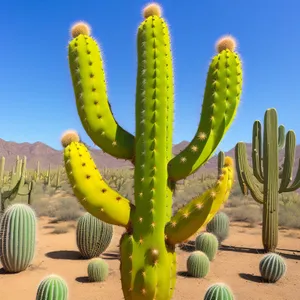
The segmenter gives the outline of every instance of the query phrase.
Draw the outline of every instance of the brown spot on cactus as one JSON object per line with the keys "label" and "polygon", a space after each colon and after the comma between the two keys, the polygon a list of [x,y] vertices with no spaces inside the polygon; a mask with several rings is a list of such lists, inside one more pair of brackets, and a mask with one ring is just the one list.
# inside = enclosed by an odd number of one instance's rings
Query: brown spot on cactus
{"label": "brown spot on cactus", "polygon": [[231,36],[229,35],[228,35],[221,37],[216,43],[216,49],[218,53],[220,53],[224,50],[228,50],[227,49],[232,52],[236,49],[237,43],[235,39]]}
{"label": "brown spot on cactus", "polygon": [[162,13],[162,9],[160,5],[156,3],[151,3],[144,7],[143,11],[143,15],[145,19],[146,19],[151,16],[156,16],[161,17]]}
{"label": "brown spot on cactus", "polygon": [[73,25],[72,26],[70,32],[72,37],[75,38],[81,34],[84,35],[90,35],[91,33],[91,29],[90,25],[84,22],[80,21],[78,22],[77,22]]}
{"label": "brown spot on cactus", "polygon": [[64,132],[61,138],[61,143],[64,148],[65,148],[73,142],[79,142],[80,140],[80,138],[78,134],[75,130],[68,130]]}

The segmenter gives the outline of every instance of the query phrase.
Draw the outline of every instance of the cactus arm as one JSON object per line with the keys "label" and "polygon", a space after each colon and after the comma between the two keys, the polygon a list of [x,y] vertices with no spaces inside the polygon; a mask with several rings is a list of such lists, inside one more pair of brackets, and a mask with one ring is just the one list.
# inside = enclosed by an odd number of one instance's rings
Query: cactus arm
{"label": "cactus arm", "polygon": [[64,148],[64,156],[65,166],[69,181],[72,185],[73,189],[75,195],[83,206],[89,213],[107,223],[127,227],[129,224],[131,205],[129,201],[110,188],[103,179],[86,147],[83,143],[73,141]]}
{"label": "cactus arm", "polygon": [[285,192],[285,191],[289,184],[291,180],[291,178],[293,171],[293,167],[295,155],[296,141],[296,137],[294,132],[289,130],[286,136],[285,149],[285,155],[283,167],[281,174],[281,180],[279,189],[279,193]]}
{"label": "cactus arm", "polygon": [[134,136],[127,132],[114,119],[108,99],[103,62],[100,49],[95,41],[91,36],[81,34],[69,42],[69,65],[75,94],[77,109],[83,126],[87,133],[94,143],[100,147],[104,151],[117,158],[130,159],[131,161],[134,157]]}
{"label": "cactus arm", "polygon": [[281,124],[278,128],[278,149],[280,150],[284,148],[285,146],[285,127],[282,125]]}
{"label": "cactus arm", "polygon": [[202,108],[201,118],[198,129],[191,143],[180,153],[171,160],[168,165],[169,176],[172,181],[177,181],[187,177],[192,174],[212,156],[216,148],[224,136],[231,124],[235,116],[240,99],[242,83],[242,72],[240,59],[237,54],[227,49],[222,51],[213,58],[208,72],[204,97]]}
{"label": "cactus arm", "polygon": [[253,174],[259,182],[263,184],[264,182],[263,172],[262,165],[262,141],[261,124],[259,121],[255,121],[253,126],[252,145],[252,154],[253,170]]}
{"label": "cactus arm", "polygon": [[299,159],[297,172],[294,180],[292,184],[288,187],[287,186],[283,192],[291,192],[295,191],[300,188],[300,159]]}
{"label": "cactus arm", "polygon": [[218,179],[214,187],[206,191],[201,195],[196,197],[185,206],[178,211],[172,218],[170,222],[166,224],[165,232],[168,243],[174,245],[182,242],[186,240],[209,222],[227,199],[233,182],[233,163],[232,158],[226,157],[225,167],[222,170],[222,174]]}
{"label": "cactus arm", "polygon": [[259,183],[256,179],[254,175],[252,173],[247,158],[246,145],[242,142],[238,142],[235,148],[236,166],[236,170],[238,175],[240,186],[243,193],[245,191],[243,183],[244,185],[245,183],[252,196],[255,201],[261,204],[264,202],[263,195],[259,187]]}
{"label": "cactus arm", "polygon": [[218,175],[220,176],[222,172],[223,166],[224,168],[224,163],[225,155],[223,151],[220,151],[218,154]]}

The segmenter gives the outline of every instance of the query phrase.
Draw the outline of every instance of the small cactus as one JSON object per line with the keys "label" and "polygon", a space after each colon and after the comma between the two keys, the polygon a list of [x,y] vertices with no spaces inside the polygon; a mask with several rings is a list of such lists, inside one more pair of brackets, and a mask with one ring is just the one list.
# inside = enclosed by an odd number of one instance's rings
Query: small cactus
{"label": "small cactus", "polygon": [[99,258],[94,258],[88,265],[88,277],[91,282],[100,282],[105,281],[108,275],[108,265],[103,259]]}
{"label": "small cactus", "polygon": [[207,232],[213,233],[218,239],[220,245],[228,236],[229,234],[229,222],[230,224],[229,218],[225,213],[221,212],[220,212],[216,214],[212,220],[208,223],[206,228]]}
{"label": "small cactus", "polygon": [[188,257],[187,264],[187,269],[188,275],[193,276],[191,277],[201,278],[205,277],[208,273],[210,268],[210,264],[209,260],[207,256],[204,252],[200,251],[195,251]]}
{"label": "small cactus", "polygon": [[232,292],[228,286],[223,283],[218,283],[209,287],[209,288],[206,292],[205,297],[204,295],[204,300],[234,300],[234,296]]}
{"label": "small cactus", "polygon": [[62,277],[53,274],[48,276],[41,281],[38,287],[37,293],[36,296],[36,300],[67,300],[68,298],[68,288],[66,283]]}
{"label": "small cactus", "polygon": [[214,259],[216,254],[219,247],[219,243],[217,238],[214,234],[206,232],[205,232],[197,236],[197,237],[195,241],[195,249],[201,251],[205,253],[211,262]]}
{"label": "small cactus", "polygon": [[273,283],[277,282],[285,273],[286,271],[286,264],[283,258],[279,255],[275,253],[268,253],[262,258],[260,262],[259,267],[260,272],[263,279],[268,282]]}
{"label": "small cactus", "polygon": [[80,252],[83,257],[88,259],[92,258],[97,257],[106,250],[110,243],[113,235],[113,226],[98,219],[88,213],[86,213],[80,217],[77,224],[76,233],[76,240],[78,248]]}
{"label": "small cactus", "polygon": [[34,257],[36,241],[36,233],[37,223],[35,213],[30,206],[23,204],[15,204],[8,207],[5,211],[1,219],[0,229],[1,233],[0,258],[4,270],[10,273],[17,273],[26,269],[29,265]]}

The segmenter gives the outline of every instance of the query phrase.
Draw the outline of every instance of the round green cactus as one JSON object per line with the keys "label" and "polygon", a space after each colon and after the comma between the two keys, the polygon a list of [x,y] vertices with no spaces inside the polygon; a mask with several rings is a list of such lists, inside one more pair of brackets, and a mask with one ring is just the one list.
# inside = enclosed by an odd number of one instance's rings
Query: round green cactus
{"label": "round green cactus", "polygon": [[110,243],[112,239],[113,233],[113,226],[110,224],[104,222],[88,213],[86,213],[80,217],[77,224],[76,233],[76,238],[77,246],[82,256],[89,259],[92,258],[97,257],[106,250]]}
{"label": "round green cactus", "polygon": [[204,252],[200,251],[195,251],[188,257],[187,264],[187,269],[188,275],[193,276],[191,277],[201,278],[205,277],[208,273],[210,268],[210,264],[209,260],[207,256]]}
{"label": "round green cactus", "polygon": [[35,251],[37,223],[35,213],[31,207],[25,204],[14,204],[6,209],[2,217],[0,226],[1,232],[0,259],[4,270],[10,273],[17,273],[26,269],[33,259]]}
{"label": "round green cactus", "polygon": [[223,242],[228,236],[229,234],[229,222],[230,224],[229,218],[225,213],[221,212],[220,212],[216,214],[212,220],[208,223],[206,228],[207,232],[210,232],[214,234],[218,239],[219,243]]}
{"label": "round green cactus", "polygon": [[68,288],[66,283],[63,278],[57,275],[53,274],[48,276],[41,281],[38,287],[37,293],[36,296],[36,300],[67,300],[68,298]]}
{"label": "round green cactus", "polygon": [[219,247],[218,239],[217,238],[214,234],[206,232],[205,232],[197,236],[197,237],[195,241],[195,249],[201,251],[205,253],[211,262],[214,259],[216,254]]}
{"label": "round green cactus", "polygon": [[108,267],[108,265],[103,259],[99,258],[94,258],[88,265],[88,277],[91,282],[100,282],[105,281],[107,277],[109,272]]}
{"label": "round green cactus", "polygon": [[234,296],[232,292],[228,286],[223,283],[218,283],[209,287],[209,288],[206,292],[205,297],[204,295],[204,300],[234,300]]}
{"label": "round green cactus", "polygon": [[279,255],[275,253],[267,253],[261,260],[259,266],[259,268],[262,278],[268,282],[273,283],[277,282],[285,273],[286,271],[286,264],[283,258]]}

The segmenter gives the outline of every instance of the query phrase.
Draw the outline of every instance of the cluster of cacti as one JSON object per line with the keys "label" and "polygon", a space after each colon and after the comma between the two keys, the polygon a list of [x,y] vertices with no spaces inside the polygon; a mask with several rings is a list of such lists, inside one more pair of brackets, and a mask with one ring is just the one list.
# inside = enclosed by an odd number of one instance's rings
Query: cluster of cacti
{"label": "cluster of cacti", "polygon": [[105,222],[125,227],[126,231],[122,237],[120,245],[121,261],[120,265],[122,288],[125,299],[172,299],[176,278],[176,266],[175,245],[184,241],[209,222],[229,195],[233,181],[233,163],[231,158],[225,158],[224,167],[214,187],[194,199],[172,216],[172,195],[176,182],[192,174],[202,166],[212,155],[232,123],[239,104],[242,84],[242,73],[241,62],[235,50],[235,40],[231,37],[225,37],[219,40],[216,47],[218,52],[212,59],[208,72],[200,121],[197,132],[189,145],[176,156],[172,156],[172,141],[174,98],[173,65],[168,25],[161,16],[161,8],[155,4],[149,4],[144,11],[144,20],[140,25],[137,32],[138,65],[137,70],[136,109],[136,128],[134,136],[123,129],[114,118],[108,99],[102,56],[96,41],[90,35],[90,27],[82,22],[75,24],[71,31],[73,39],[69,43],[68,57],[78,112],[83,126],[93,142],[105,152],[119,158],[130,160],[135,166],[134,178],[135,200],[133,204],[108,186],[98,171],[85,145],[74,130],[63,135],[62,141],[66,171],[75,195],[88,212]]}
{"label": "cluster of cacti", "polygon": [[2,217],[0,224],[0,259],[4,270],[10,273],[16,273],[25,270],[29,265],[34,257],[36,244],[36,237],[37,223],[34,211],[27,204],[14,204],[6,209]]}
{"label": "cluster of cacti", "polygon": [[212,285],[206,292],[205,297],[204,295],[204,300],[234,300],[234,296],[232,292],[228,286],[223,283],[219,283]]}
{"label": "cluster of cacti", "polygon": [[217,238],[220,244],[228,237],[229,233],[229,227],[230,221],[228,216],[223,212],[218,212],[211,221],[207,224],[206,229],[206,231],[214,234]]}
{"label": "cluster of cacti", "polygon": [[284,259],[279,255],[275,253],[268,253],[262,258],[260,262],[259,267],[260,272],[263,279],[268,282],[273,283],[277,282],[285,273],[287,268]]}
{"label": "cluster of cacti", "polygon": [[[262,137],[262,127],[260,121],[255,121],[253,126],[252,145],[252,170],[247,159],[246,145],[240,141],[235,147],[236,165],[240,187],[243,193],[247,194],[249,190],[254,200],[263,205],[263,215],[262,238],[264,249],[268,252],[275,252],[278,242],[278,224],[279,202],[279,194],[297,190],[300,186],[300,165],[297,171],[296,175],[292,184],[290,184],[292,178],[295,155],[296,139],[294,131],[288,131],[285,137],[285,129],[282,125],[278,127],[277,113],[275,109],[269,109],[265,112],[264,121],[264,129]],[[285,153],[283,168],[279,167],[278,155],[280,150],[285,147]]]}
{"label": "cluster of cacti", "polygon": [[208,273],[210,269],[210,263],[209,259],[205,253],[201,251],[195,251],[188,257],[187,262],[187,272],[189,276],[197,278],[204,278]]}
{"label": "cluster of cacti", "polygon": [[81,254],[85,258],[92,258],[97,257],[106,250],[110,243],[112,239],[113,233],[113,226],[110,224],[104,222],[88,213],[86,213],[78,219],[76,230],[76,240],[77,246]]}
{"label": "cluster of cacti", "polygon": [[6,182],[4,181],[5,165],[5,157],[2,157],[0,163],[0,213],[3,213],[6,208],[11,204],[20,202],[24,203],[31,204],[31,196],[34,186],[33,181],[26,179],[26,157],[20,159],[18,155],[16,159],[16,164],[12,171],[10,175],[10,179]]}
{"label": "cluster of cacti", "polygon": [[89,281],[94,282],[100,282],[105,281],[107,277],[109,272],[108,267],[108,265],[103,259],[99,258],[94,258],[88,265],[88,269],[87,269]]}
{"label": "cluster of cacti", "polygon": [[36,300],[67,300],[68,298],[68,287],[64,279],[57,275],[52,274],[48,276],[41,281],[38,287],[36,295]]}
{"label": "cluster of cacti", "polygon": [[204,232],[196,237],[195,242],[195,249],[203,252],[206,254],[210,261],[212,261],[215,257],[219,247],[219,243],[217,238],[214,234],[206,232]]}

